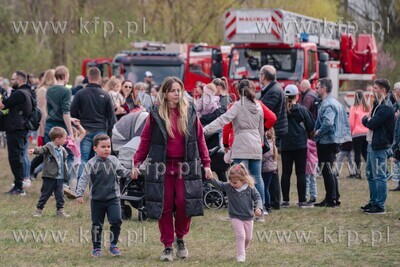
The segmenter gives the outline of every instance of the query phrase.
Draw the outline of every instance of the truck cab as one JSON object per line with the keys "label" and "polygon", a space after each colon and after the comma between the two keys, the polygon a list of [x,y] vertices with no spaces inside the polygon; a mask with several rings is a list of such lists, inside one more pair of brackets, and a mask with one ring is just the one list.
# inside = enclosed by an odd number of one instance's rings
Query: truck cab
{"label": "truck cab", "polygon": [[112,64],[113,68],[113,74],[115,75],[122,74],[126,80],[130,80],[135,83],[138,82],[143,81],[146,71],[150,71],[153,75],[153,79],[155,83],[160,85],[166,76],[176,76],[182,80],[184,72],[184,61],[180,53],[153,51],[123,51],[115,56]]}
{"label": "truck cab", "polygon": [[235,45],[232,49],[230,57],[228,78],[234,85],[236,81],[244,78],[249,79],[258,84],[259,78],[259,73],[262,66],[266,65],[270,65],[274,66],[277,72],[276,76],[278,81],[285,85],[297,82],[305,78],[310,79],[319,79],[318,55],[316,45],[311,43],[300,43],[293,46],[283,45],[269,45],[263,44],[251,43],[245,44]]}

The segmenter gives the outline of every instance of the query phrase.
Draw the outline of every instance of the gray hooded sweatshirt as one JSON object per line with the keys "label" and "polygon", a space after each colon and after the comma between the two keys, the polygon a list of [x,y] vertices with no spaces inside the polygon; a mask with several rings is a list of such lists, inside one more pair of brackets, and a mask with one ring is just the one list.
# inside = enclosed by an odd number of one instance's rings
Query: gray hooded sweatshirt
{"label": "gray hooded sweatshirt", "polygon": [[90,194],[90,199],[98,201],[107,201],[115,198],[120,196],[120,190],[118,178],[117,176],[129,178],[131,171],[123,167],[119,161],[116,157],[111,155],[104,160],[96,155],[88,161],[85,167],[82,175],[79,179],[76,191],[76,197],[82,197],[86,188],[86,187],[89,182]]}
{"label": "gray hooded sweatshirt", "polygon": [[244,97],[234,103],[229,110],[204,128],[204,131],[206,135],[212,134],[231,122],[233,123],[234,135],[234,141],[232,147],[232,159],[251,159],[262,160],[262,147],[264,132],[264,119],[262,107],[256,100],[255,103]]}

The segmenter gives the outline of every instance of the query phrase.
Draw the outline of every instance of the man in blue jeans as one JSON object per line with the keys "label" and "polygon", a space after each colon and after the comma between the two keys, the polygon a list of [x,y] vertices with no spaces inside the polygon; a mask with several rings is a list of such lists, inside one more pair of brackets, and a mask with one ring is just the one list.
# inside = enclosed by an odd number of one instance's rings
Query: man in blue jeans
{"label": "man in blue jeans", "polygon": [[82,126],[86,131],[87,133],[82,141],[80,145],[81,151],[81,159],[82,163],[78,173],[78,178],[82,173],[84,164],[85,164],[94,156],[93,143],[93,138],[98,134],[104,134],[108,133],[111,137],[111,132],[116,120],[115,114],[111,98],[110,98],[108,93],[103,90],[100,85],[102,79],[100,70],[95,67],[88,70],[88,79],[89,83],[86,88],[77,92],[74,97],[71,107],[71,113],[72,117],[79,119]]}
{"label": "man in blue jeans", "polygon": [[332,91],[332,80],[325,78],[319,79],[316,87],[318,96],[319,95],[323,101],[319,104],[317,119],[315,125],[315,134],[314,138],[316,142],[319,166],[322,170],[326,194],[324,200],[314,205],[317,207],[329,207],[333,208],[340,205],[339,185],[336,172],[333,169],[333,164],[339,149],[339,144],[341,144],[351,140],[350,128],[348,119],[344,108],[331,93]]}
{"label": "man in blue jeans", "polygon": [[363,125],[369,129],[367,136],[368,147],[367,152],[367,160],[366,171],[370,193],[370,201],[364,206],[360,208],[367,214],[385,214],[385,203],[387,196],[387,168],[386,164],[393,138],[394,130],[394,113],[393,106],[389,97],[390,85],[388,79],[378,79],[374,81],[373,90],[375,101],[370,115],[364,117],[362,120]]}

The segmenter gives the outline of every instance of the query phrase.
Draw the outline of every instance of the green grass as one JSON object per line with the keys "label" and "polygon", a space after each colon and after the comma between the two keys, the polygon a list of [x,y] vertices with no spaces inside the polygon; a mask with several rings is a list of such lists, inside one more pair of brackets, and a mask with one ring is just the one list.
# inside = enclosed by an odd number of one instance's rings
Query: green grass
{"label": "green grass", "polygon": [[[0,260],[0,266],[159,266],[228,266],[235,265],[235,239],[225,208],[217,211],[205,210],[205,216],[193,218],[189,235],[185,239],[191,256],[184,261],[176,260],[172,263],[161,263],[158,259],[163,248],[159,241],[159,233],[156,221],[138,222],[134,211],[132,220],[123,222],[119,248],[123,251],[123,257],[115,258],[106,253],[101,258],[95,259],[89,256],[91,245],[89,229],[91,225],[89,203],[87,196],[83,205],[78,205],[75,201],[67,200],[65,209],[72,217],[61,219],[55,217],[55,201],[52,197],[47,204],[42,218],[33,218],[32,214],[38,199],[41,183],[41,179],[35,181],[25,197],[0,195],[0,245],[2,249]],[[291,192],[292,205],[289,209],[276,211],[266,217],[266,223],[255,223],[254,232],[254,239],[248,251],[246,265],[293,266],[377,266],[398,266],[400,262],[398,255],[400,243],[399,226],[399,212],[400,192],[388,192],[387,211],[386,215],[367,215],[362,213],[358,207],[366,203],[369,195],[367,181],[351,179],[340,178],[340,186],[342,206],[334,209],[320,208],[300,210],[294,205],[297,201],[297,195],[293,176]],[[4,191],[8,190],[13,180],[7,160],[7,150],[0,150],[0,188]],[[32,232],[45,234],[47,229],[46,239],[42,242],[33,239]],[[28,232],[27,240],[17,242],[14,234]],[[324,193],[323,181],[318,177],[319,200]],[[63,241],[52,239],[51,232],[65,234]],[[106,222],[104,228],[108,231],[109,226]],[[395,183],[389,182],[390,187],[394,187]],[[303,233],[307,239],[299,238]],[[108,248],[102,248],[105,253]],[[138,236],[135,241],[135,232]]]}

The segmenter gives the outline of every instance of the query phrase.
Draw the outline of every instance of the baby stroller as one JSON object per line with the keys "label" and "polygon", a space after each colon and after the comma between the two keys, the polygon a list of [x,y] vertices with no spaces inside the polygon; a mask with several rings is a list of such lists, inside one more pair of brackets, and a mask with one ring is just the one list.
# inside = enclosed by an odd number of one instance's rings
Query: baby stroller
{"label": "baby stroller", "polygon": [[[219,139],[218,133],[207,137],[206,140],[207,146],[209,149],[209,154],[211,161],[211,168],[218,176],[219,180],[226,182],[226,172],[230,165],[225,163],[224,158],[224,153],[221,148],[219,144]],[[220,209],[222,206],[227,205],[226,197],[222,191],[214,187],[209,183],[203,180],[203,201],[205,206],[210,209]]]}
{"label": "baby stroller", "polygon": [[[138,210],[138,221],[146,221],[148,217],[147,216],[144,185],[144,177],[140,175],[137,180],[126,179],[126,183],[122,178],[119,184],[125,184],[121,191],[121,212],[123,220],[129,220],[132,216],[132,211],[131,206]],[[137,149],[140,142],[140,136],[136,136],[130,141],[124,145],[119,149],[119,153],[118,157],[121,163],[124,167],[128,169],[132,169],[132,160],[133,156]]]}
{"label": "baby stroller", "polygon": [[214,187],[209,183],[205,181],[203,181],[203,200],[204,204],[208,209],[212,209],[217,210],[215,209],[220,209],[222,206],[227,205],[226,199],[222,191]]}
{"label": "baby stroller", "polygon": [[131,219],[132,215],[132,211],[131,207],[127,203],[127,202],[133,207],[138,210],[138,221],[147,221],[147,212],[145,204],[144,180],[140,175],[139,178],[136,180],[127,179],[123,188],[121,191],[121,209],[122,219],[125,220]]}

